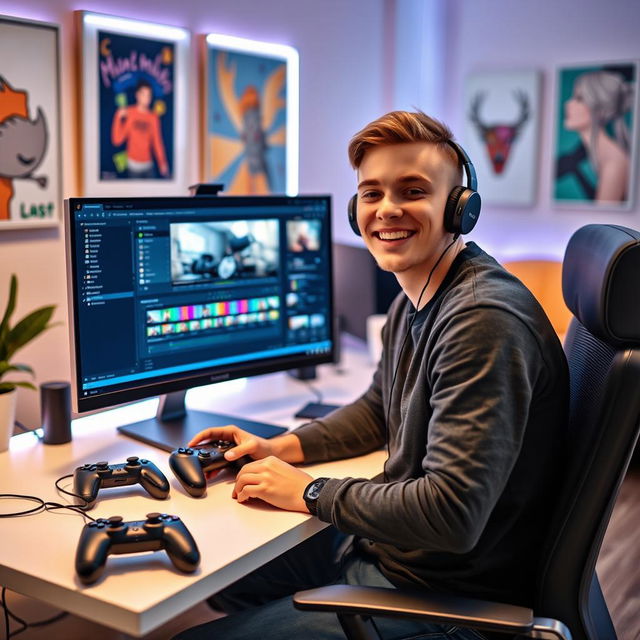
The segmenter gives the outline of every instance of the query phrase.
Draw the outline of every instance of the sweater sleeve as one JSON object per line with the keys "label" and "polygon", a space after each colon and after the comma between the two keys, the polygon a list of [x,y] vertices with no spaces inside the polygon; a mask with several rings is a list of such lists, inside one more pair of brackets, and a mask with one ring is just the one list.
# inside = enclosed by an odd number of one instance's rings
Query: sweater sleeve
{"label": "sweater sleeve", "polygon": [[[451,316],[444,326],[434,329],[433,343],[422,365],[425,381],[400,401],[404,421],[421,419],[425,424],[413,424],[413,434],[424,430],[422,451],[412,442],[419,465],[404,480],[382,484],[356,478],[332,479],[325,485],[318,502],[318,517],[334,524],[339,530],[400,548],[465,553],[475,546],[495,505],[503,490],[520,451],[534,387],[539,379],[542,366],[537,342],[518,318],[503,309],[493,308],[476,308]],[[388,470],[395,464],[406,464],[410,470],[412,462],[406,450],[395,463],[394,454],[403,443],[392,442]],[[427,394],[425,413],[417,417],[415,394]]]}
{"label": "sweater sleeve", "polygon": [[366,454],[379,448],[385,444],[384,425],[384,413],[381,397],[381,365],[379,365],[368,390],[354,402],[333,412],[321,420],[317,420],[303,425],[294,431],[300,440],[304,455],[305,464],[345,458]]}

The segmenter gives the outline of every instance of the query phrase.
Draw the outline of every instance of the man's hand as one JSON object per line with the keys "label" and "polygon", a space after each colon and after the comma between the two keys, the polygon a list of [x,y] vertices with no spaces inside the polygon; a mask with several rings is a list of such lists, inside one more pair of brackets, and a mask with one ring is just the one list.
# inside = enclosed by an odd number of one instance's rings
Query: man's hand
{"label": "man's hand", "polygon": [[211,427],[200,432],[193,437],[187,446],[192,447],[216,440],[223,440],[237,443],[235,447],[226,451],[224,455],[227,460],[231,461],[239,459],[243,456],[248,455],[255,460],[261,459],[274,454],[270,441],[245,431],[233,425],[227,425],[222,427]]}
{"label": "man's hand", "polygon": [[237,475],[232,497],[243,503],[251,498],[258,498],[281,509],[309,513],[303,498],[303,493],[306,487],[314,478],[310,475],[274,456],[270,456],[244,465]]}

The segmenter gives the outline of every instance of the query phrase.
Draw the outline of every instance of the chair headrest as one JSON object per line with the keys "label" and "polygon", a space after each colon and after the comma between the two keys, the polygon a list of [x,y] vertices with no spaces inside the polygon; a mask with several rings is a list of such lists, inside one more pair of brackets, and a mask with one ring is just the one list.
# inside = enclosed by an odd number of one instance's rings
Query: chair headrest
{"label": "chair headrest", "polygon": [[618,346],[640,343],[640,232],[621,226],[605,224],[590,224],[577,230],[568,243],[563,262],[562,287],[565,303],[580,322],[595,336]]}

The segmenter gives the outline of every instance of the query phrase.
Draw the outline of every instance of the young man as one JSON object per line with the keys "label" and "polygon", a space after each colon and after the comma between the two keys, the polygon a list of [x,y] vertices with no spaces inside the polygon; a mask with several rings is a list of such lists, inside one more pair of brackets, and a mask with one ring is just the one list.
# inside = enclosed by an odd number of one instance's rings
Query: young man
{"label": "young man", "polygon": [[[255,460],[239,471],[232,496],[241,502],[258,498],[284,509],[309,511],[354,539],[337,564],[330,561],[330,532],[319,536],[214,597],[213,602],[229,611],[246,610],[187,632],[179,638],[277,638],[286,636],[324,639],[344,637],[334,615],[294,611],[289,594],[328,582],[433,589],[517,604],[531,604],[536,563],[561,464],[568,402],[568,374],[562,348],[542,309],[526,289],[476,245],[445,229],[444,212],[449,193],[461,183],[461,171],[449,129],[422,113],[392,112],[365,127],[350,142],[349,157],[358,174],[357,224],[366,245],[382,269],[394,272],[403,290],[391,306],[383,333],[383,354],[369,390],[354,403],[275,440],[261,440],[232,426],[203,432],[192,443],[214,438],[234,439],[238,446],[226,454],[228,458],[250,454]],[[307,473],[291,465],[365,454],[386,444],[389,454],[382,479],[330,478],[315,484]],[[381,618],[377,626],[386,639],[441,633],[450,638],[478,638],[476,632]]]}

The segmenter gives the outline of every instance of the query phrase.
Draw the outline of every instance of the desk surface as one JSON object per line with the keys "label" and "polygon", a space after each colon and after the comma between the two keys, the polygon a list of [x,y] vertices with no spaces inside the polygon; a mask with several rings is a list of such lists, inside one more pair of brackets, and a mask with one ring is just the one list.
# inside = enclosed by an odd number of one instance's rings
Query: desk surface
{"label": "desk surface", "polygon": [[[154,415],[157,399],[74,420],[72,441],[66,445],[48,446],[41,444],[32,433],[13,437],[9,451],[0,454],[0,493],[32,494],[56,502],[67,502],[54,488],[54,481],[83,463],[104,460],[114,463],[124,462],[129,455],[150,458],[170,480],[171,496],[163,502],[151,498],[139,485],[101,490],[92,518],[120,515],[126,520],[141,520],[152,510],[180,515],[199,546],[202,560],[197,573],[188,575],[175,571],[165,552],[109,556],[104,575],[95,585],[83,586],[75,575],[74,563],[77,541],[85,519],[67,511],[42,513],[34,516],[3,519],[0,552],[0,584],[134,636],[146,634],[178,614],[309,537],[326,525],[308,515],[283,511],[264,504],[239,504],[230,497],[234,478],[225,471],[209,485],[206,497],[197,500],[188,496],[170,470],[167,453],[117,433],[117,425],[146,418]],[[291,427],[296,425],[291,415],[314,396],[304,384],[281,373],[190,390],[186,400],[190,408],[214,410]],[[323,394],[323,401],[339,404],[349,401],[366,389],[373,369],[363,345],[349,344],[340,367],[320,366],[318,380],[313,383]],[[359,458],[306,467],[312,476],[373,477],[381,468],[385,453],[378,452]],[[1,508],[4,513],[27,508],[24,501],[4,500]],[[72,478],[61,484],[71,491]]]}

